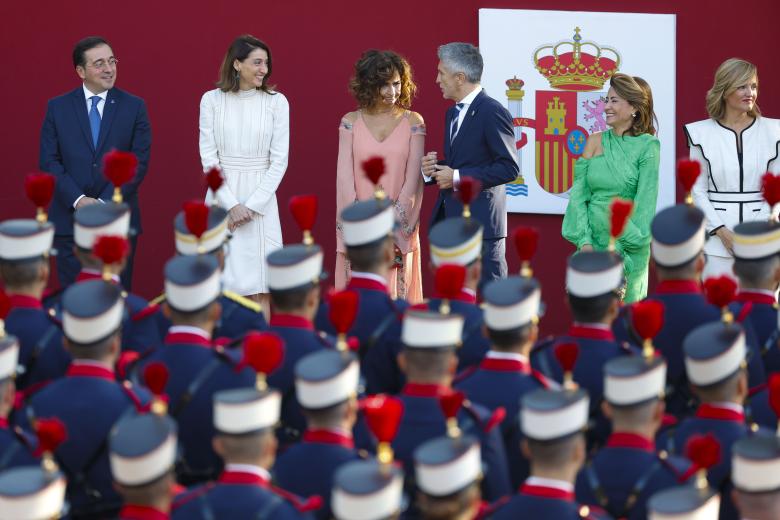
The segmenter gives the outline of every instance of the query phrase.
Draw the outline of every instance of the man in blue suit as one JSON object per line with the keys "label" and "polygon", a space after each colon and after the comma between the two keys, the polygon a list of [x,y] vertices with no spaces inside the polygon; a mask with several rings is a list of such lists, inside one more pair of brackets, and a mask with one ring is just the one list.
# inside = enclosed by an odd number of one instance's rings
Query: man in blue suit
{"label": "man in blue suit", "polygon": [[440,46],[438,52],[439,62],[436,82],[442,90],[444,98],[454,100],[457,104],[446,112],[444,148],[445,160],[437,162],[436,152],[430,152],[423,158],[422,171],[428,185],[435,183],[441,188],[433,211],[432,224],[448,217],[461,216],[463,208],[455,193],[462,177],[471,177],[481,182],[482,190],[470,206],[472,215],[483,225],[482,278],[480,288],[486,281],[506,277],[505,242],[507,224],[505,184],[515,180],[519,174],[512,119],[507,109],[497,101],[487,96],[480,84],[484,61],[477,48],[471,44],[455,42]]}
{"label": "man in blue suit", "polygon": [[85,38],[78,42],[73,51],[73,64],[83,84],[74,90],[50,100],[41,132],[39,165],[41,170],[54,174],[57,178],[55,196],[50,208],[50,220],[57,226],[54,246],[58,251],[57,268],[60,285],[64,287],[73,283],[81,267],[73,252],[73,213],[77,208],[111,199],[113,186],[102,174],[102,159],[104,154],[113,149],[132,152],[138,157],[138,167],[134,179],[122,187],[123,200],[132,208],[131,227],[135,232],[131,234],[131,250],[122,279],[124,288],[130,291],[133,260],[137,236],[141,231],[141,221],[137,198],[137,191],[147,171],[151,144],[151,131],[145,104],[143,100],[114,87],[117,73],[117,60],[107,40],[95,36]]}

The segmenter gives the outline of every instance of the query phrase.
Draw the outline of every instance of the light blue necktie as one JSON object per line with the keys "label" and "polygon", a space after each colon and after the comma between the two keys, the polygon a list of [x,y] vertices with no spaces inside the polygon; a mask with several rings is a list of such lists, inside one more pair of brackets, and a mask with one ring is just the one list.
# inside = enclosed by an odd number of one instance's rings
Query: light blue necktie
{"label": "light blue necktie", "polygon": [[92,104],[89,113],[89,119],[91,132],[92,136],[93,146],[97,148],[98,139],[100,131],[101,117],[97,107],[100,100],[101,100],[100,96],[93,96],[89,98],[92,102]]}
{"label": "light blue necktie", "polygon": [[451,130],[450,140],[452,144],[452,142],[456,136],[458,131],[459,125],[460,112],[464,106],[464,103],[458,103],[455,105],[456,111]]}

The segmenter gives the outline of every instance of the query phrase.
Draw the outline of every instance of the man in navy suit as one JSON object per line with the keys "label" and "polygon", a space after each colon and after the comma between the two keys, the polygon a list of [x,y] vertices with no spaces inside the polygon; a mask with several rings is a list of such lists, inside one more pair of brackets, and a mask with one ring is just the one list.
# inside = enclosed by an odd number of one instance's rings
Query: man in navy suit
{"label": "man in navy suit", "polygon": [[54,174],[57,178],[55,196],[50,208],[50,219],[56,226],[54,246],[58,251],[57,268],[60,285],[64,287],[73,283],[81,268],[73,253],[73,213],[77,208],[111,199],[113,185],[102,175],[102,159],[104,154],[113,149],[132,152],[138,157],[138,167],[134,179],[122,187],[123,200],[132,208],[131,219],[131,250],[122,279],[124,288],[130,291],[133,260],[137,234],[141,232],[141,221],[137,198],[137,191],[147,171],[151,144],[151,132],[145,104],[143,100],[114,87],[117,73],[117,60],[109,43],[99,37],[87,37],[77,43],[73,51],[73,65],[83,84],[74,90],[50,100],[41,132],[39,165],[41,170]]}
{"label": "man in navy suit", "polygon": [[433,213],[431,225],[447,217],[461,216],[463,208],[455,193],[462,177],[472,177],[481,183],[482,189],[470,206],[472,215],[483,225],[482,277],[480,288],[486,281],[506,277],[505,242],[507,224],[505,184],[515,180],[519,174],[512,119],[507,109],[497,101],[487,96],[480,84],[484,61],[477,48],[471,44],[454,42],[441,46],[438,51],[439,62],[436,82],[442,90],[444,98],[454,100],[457,104],[446,112],[444,147],[445,160],[437,162],[436,152],[430,152],[423,158],[422,169],[427,184],[436,183],[440,189]]}

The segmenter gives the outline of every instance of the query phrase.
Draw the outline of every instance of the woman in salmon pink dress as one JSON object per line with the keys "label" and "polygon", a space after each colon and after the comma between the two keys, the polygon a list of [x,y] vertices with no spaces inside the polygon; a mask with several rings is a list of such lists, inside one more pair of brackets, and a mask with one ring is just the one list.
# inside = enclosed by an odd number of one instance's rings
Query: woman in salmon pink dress
{"label": "woman in salmon pink dress", "polygon": [[[356,63],[350,89],[358,104],[358,109],[345,115],[339,125],[339,150],[337,166],[337,214],[354,202],[373,197],[374,188],[363,172],[361,163],[376,155],[385,159],[385,173],[380,180],[381,187],[393,202],[398,226],[395,235],[396,261],[385,280],[392,296],[416,303],[422,301],[422,290],[419,233],[419,220],[423,190],[420,169],[424,150],[425,128],[422,116],[410,110],[411,102],[416,90],[410,66],[404,58],[391,51],[369,50]],[[340,230],[337,229],[337,254],[335,284],[337,289],[343,289],[352,274]]]}

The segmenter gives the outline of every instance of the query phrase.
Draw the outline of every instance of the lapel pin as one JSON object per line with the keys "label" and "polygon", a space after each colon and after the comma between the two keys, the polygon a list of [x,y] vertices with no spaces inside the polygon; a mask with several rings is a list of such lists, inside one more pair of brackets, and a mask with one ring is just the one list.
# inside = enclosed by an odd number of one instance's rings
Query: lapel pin
{"label": "lapel pin", "polygon": [[471,112],[471,116],[474,116],[475,114],[475,110],[474,110]]}
{"label": "lapel pin", "polygon": [[111,101],[111,104],[114,104],[115,102],[115,101],[113,98]]}

